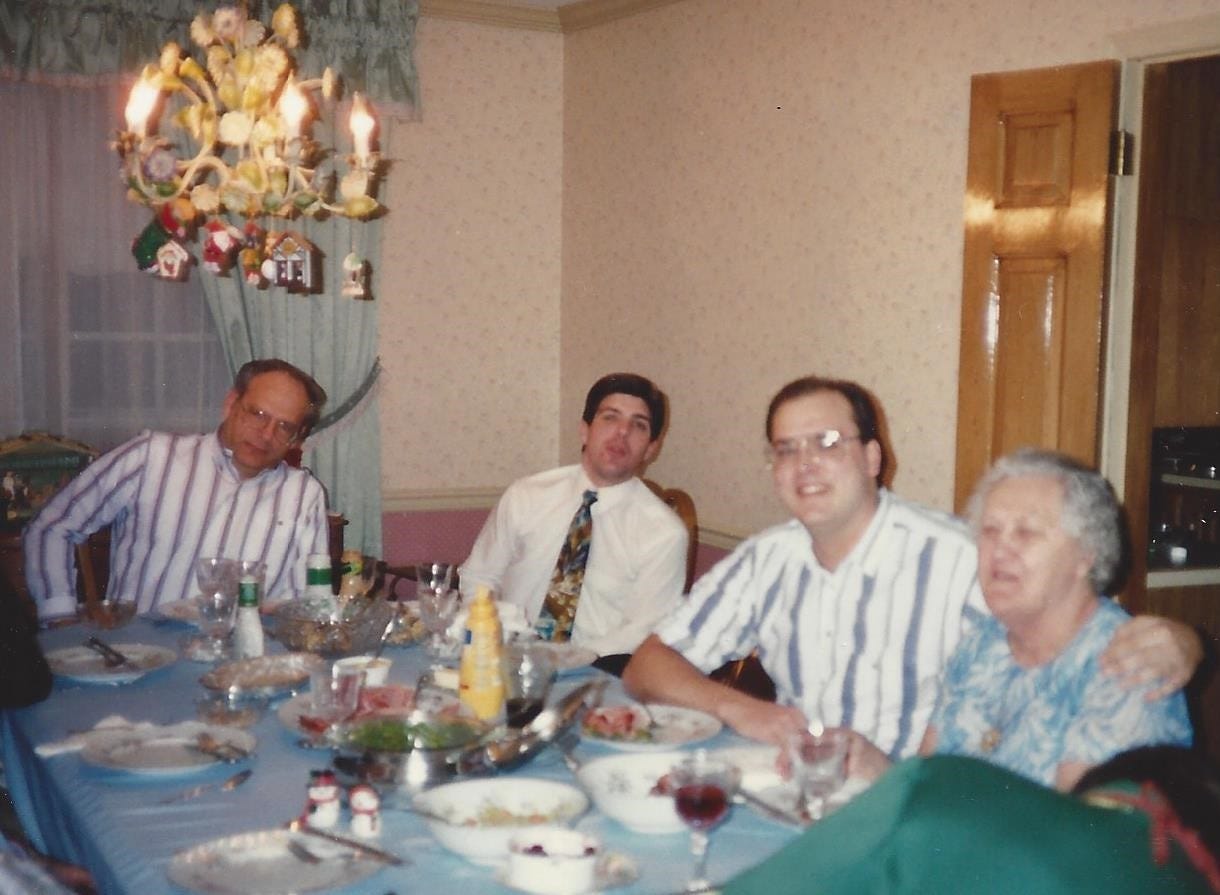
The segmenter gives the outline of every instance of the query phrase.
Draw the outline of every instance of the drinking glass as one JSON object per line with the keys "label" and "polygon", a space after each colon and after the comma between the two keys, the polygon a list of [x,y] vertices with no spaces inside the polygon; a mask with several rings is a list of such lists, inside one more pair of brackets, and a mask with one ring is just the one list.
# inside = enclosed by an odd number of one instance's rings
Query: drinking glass
{"label": "drinking glass", "polygon": [[453,565],[445,563],[429,563],[417,566],[417,595],[421,619],[429,633],[426,648],[429,655],[438,658],[451,657],[452,648],[446,633],[460,609],[460,593],[452,587]]}
{"label": "drinking glass", "polygon": [[310,716],[326,723],[326,730],[320,735],[319,739],[332,739],[335,734],[335,726],[352,716],[357,709],[366,671],[361,668],[335,663],[310,670]]}
{"label": "drinking glass", "polygon": [[199,614],[199,627],[205,637],[193,639],[187,646],[187,653],[193,659],[207,661],[223,659],[227,653],[227,640],[234,624],[238,592],[238,563],[234,560],[218,557],[208,557],[197,560],[195,577],[202,593],[196,598]]}
{"label": "drinking glass", "polygon": [[691,828],[690,850],[693,858],[693,870],[685,890],[692,892],[709,890],[710,885],[705,872],[709,832],[727,816],[733,796],[740,782],[740,770],[732,763],[711,757],[705,750],[698,750],[693,756],[672,767],[669,774],[676,811],[686,825]]}
{"label": "drinking glass", "polygon": [[796,732],[789,738],[786,745],[794,779],[798,786],[798,807],[813,821],[821,820],[825,813],[827,799],[842,787],[846,780],[846,763],[849,739],[846,730],[832,728],[823,730]]}
{"label": "drinking glass", "polygon": [[549,653],[541,648],[522,643],[504,646],[502,656],[502,670],[505,687],[507,726],[514,728],[523,728],[541,712],[556,674],[554,663]]}

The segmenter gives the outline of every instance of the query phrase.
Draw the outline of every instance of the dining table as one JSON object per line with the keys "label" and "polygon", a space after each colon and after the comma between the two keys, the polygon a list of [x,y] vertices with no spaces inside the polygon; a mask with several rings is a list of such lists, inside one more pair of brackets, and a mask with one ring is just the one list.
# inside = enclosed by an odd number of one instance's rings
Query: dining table
{"label": "dining table", "polygon": [[[0,712],[4,770],[13,803],[31,843],[45,854],[88,868],[103,895],[188,892],[173,883],[166,872],[177,853],[235,834],[278,829],[304,812],[311,771],[329,768],[333,753],[300,745],[301,734],[282,723],[274,704],[248,729],[257,740],[252,756],[237,764],[220,764],[181,774],[151,774],[98,767],[83,760],[80,750],[38,750],[39,745],[60,743],[108,718],[167,724],[196,719],[197,702],[210,694],[199,679],[213,666],[184,658],[179,647],[192,628],[172,619],[143,615],[121,629],[104,633],[109,643],[148,645],[171,649],[179,657],[167,665],[123,684],[101,684],[57,677],[50,698],[34,706]],[[474,863],[445,849],[431,834],[425,818],[408,810],[409,793],[383,800],[380,835],[372,843],[405,859],[402,866],[384,866],[372,875],[329,891],[362,895],[436,891],[510,892],[497,868]],[[626,895],[659,895],[682,892],[691,869],[688,833],[646,834],[631,831],[592,806],[573,826],[599,838],[605,851],[624,856],[636,871],[612,890]],[[717,885],[771,855],[798,835],[799,830],[738,804],[712,835],[707,864],[708,878]],[[434,664],[421,645],[387,646],[384,655],[393,660],[389,681],[411,685]],[[507,775],[577,782],[559,750],[550,745]],[[605,677],[605,701],[627,701],[619,680],[587,665],[562,671],[552,691],[552,700],[588,680]],[[40,632],[44,652],[80,645],[90,633],[76,624]],[[191,799],[165,804],[167,798],[199,783],[219,784],[242,767],[252,772],[245,784],[227,791],[216,786]],[[724,728],[706,741],[682,749],[747,747],[752,742]],[[612,746],[582,738],[573,751],[578,762],[614,753]],[[350,815],[345,807],[336,833],[349,834]],[[267,653],[283,652],[282,645],[268,638]]]}

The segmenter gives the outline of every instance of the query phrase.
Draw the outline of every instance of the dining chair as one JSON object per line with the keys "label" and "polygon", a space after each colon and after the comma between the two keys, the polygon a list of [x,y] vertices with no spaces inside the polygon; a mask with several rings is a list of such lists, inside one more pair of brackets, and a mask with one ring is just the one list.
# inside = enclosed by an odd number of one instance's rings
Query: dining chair
{"label": "dining chair", "polygon": [[668,506],[676,513],[687,529],[688,537],[688,544],[684,593],[688,593],[694,581],[698,542],[698,528],[697,515],[694,502],[689,493],[679,488],[667,488],[650,479],[643,479],[644,483]]}

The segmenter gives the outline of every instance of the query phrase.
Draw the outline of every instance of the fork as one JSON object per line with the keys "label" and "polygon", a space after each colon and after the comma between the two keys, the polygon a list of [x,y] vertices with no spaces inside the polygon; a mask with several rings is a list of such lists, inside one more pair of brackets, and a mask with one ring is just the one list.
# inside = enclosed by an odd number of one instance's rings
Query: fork
{"label": "fork", "polygon": [[125,655],[95,636],[91,636],[85,642],[85,646],[102,655],[106,667],[111,668],[126,665],[133,668],[137,667]]}

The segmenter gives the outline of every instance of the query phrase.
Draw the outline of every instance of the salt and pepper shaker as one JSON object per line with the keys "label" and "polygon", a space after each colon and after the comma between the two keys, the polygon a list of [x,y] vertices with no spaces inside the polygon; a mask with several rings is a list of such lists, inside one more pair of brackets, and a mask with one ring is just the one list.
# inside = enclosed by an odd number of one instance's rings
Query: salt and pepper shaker
{"label": "salt and pepper shaker", "polygon": [[301,819],[309,826],[318,829],[331,829],[338,823],[340,815],[339,789],[334,772],[328,769],[311,771],[309,784],[307,790],[307,804]]}
{"label": "salt and pepper shaker", "polygon": [[239,598],[234,631],[234,655],[239,659],[260,657],[264,654],[265,646],[264,634],[259,607],[260,597],[258,579],[250,574],[240,579],[239,590]]}
{"label": "salt and pepper shaker", "polygon": [[366,784],[358,784],[349,789],[349,804],[351,811],[351,831],[354,836],[365,838],[375,838],[381,834],[380,799],[374,788]]}

